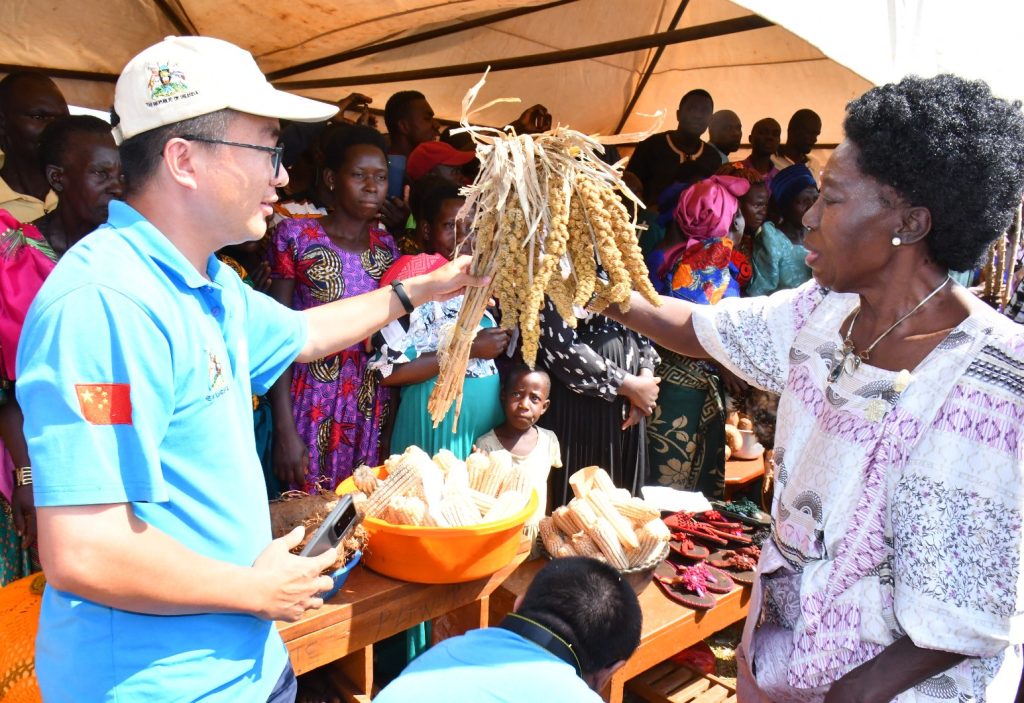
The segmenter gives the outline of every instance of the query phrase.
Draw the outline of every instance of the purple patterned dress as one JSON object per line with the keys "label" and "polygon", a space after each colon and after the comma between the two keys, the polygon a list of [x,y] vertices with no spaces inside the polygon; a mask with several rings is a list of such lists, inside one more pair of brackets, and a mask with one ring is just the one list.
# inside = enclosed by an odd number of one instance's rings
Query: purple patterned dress
{"label": "purple patterned dress", "polygon": [[[381,430],[386,425],[391,392],[376,381],[376,374],[367,373],[368,354],[362,342],[313,363],[294,363],[291,388],[296,429],[309,448],[310,460],[305,486],[291,486],[311,493],[318,485],[331,489],[352,473],[354,467],[364,463],[372,466],[378,464]],[[375,290],[382,275],[391,265],[398,254],[392,235],[381,229],[370,228],[370,247],[360,253],[348,252],[337,246],[325,232],[318,219],[284,219],[274,230],[268,255],[273,279],[291,279],[296,282],[291,307],[301,310]]]}

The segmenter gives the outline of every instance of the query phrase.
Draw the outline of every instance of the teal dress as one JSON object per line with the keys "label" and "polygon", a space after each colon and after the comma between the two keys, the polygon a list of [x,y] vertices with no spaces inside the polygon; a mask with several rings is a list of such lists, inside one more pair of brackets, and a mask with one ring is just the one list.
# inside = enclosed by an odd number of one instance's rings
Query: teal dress
{"label": "teal dress", "polygon": [[753,274],[745,292],[748,297],[768,295],[777,291],[798,287],[811,278],[811,271],[804,261],[809,251],[801,245],[793,242],[771,222],[765,222],[760,231],[755,235],[751,260]]}
{"label": "teal dress", "polygon": [[[456,429],[453,433],[455,406],[451,408],[441,424],[435,429],[427,407],[436,378],[401,387],[399,405],[391,436],[391,453],[402,453],[408,446],[416,445],[432,456],[441,449],[448,449],[462,460],[469,456],[475,439],[505,421],[500,401],[500,383],[496,366],[492,360],[471,359],[467,367],[461,410]],[[437,351],[443,328],[454,323],[462,304],[462,295],[444,303],[430,302],[418,307],[409,315],[391,323],[373,338],[376,351],[369,368],[377,370],[385,379],[397,365],[409,362],[424,354]],[[486,313],[480,324],[481,329],[495,326],[494,319]]]}

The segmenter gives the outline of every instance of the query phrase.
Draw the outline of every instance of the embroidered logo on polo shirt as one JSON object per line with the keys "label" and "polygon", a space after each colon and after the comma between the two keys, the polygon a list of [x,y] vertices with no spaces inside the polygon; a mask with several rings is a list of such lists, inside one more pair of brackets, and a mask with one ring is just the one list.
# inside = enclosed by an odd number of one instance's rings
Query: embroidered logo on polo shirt
{"label": "embroidered logo on polo shirt", "polygon": [[160,62],[146,65],[150,73],[148,81],[148,88],[150,99],[146,104],[149,108],[165,103],[179,100],[197,95],[199,91],[191,90],[186,81],[186,77],[176,62]]}
{"label": "embroidered logo on polo shirt", "polygon": [[132,424],[132,408],[130,396],[130,385],[118,383],[105,383],[101,384],[74,384],[82,415],[87,422],[96,425]]}
{"label": "embroidered logo on polo shirt", "polygon": [[213,350],[207,349],[208,361],[208,393],[206,397],[206,401],[212,401],[224,393],[228,390],[228,381],[225,371],[224,365],[220,358]]}

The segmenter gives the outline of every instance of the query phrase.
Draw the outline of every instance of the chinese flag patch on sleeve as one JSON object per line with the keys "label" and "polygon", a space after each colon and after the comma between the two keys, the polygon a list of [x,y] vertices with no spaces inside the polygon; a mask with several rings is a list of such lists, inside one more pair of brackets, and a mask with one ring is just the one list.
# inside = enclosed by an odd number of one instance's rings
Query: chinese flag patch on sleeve
{"label": "chinese flag patch on sleeve", "polygon": [[83,417],[88,422],[95,425],[101,425],[132,424],[132,409],[129,384],[76,384],[75,388]]}

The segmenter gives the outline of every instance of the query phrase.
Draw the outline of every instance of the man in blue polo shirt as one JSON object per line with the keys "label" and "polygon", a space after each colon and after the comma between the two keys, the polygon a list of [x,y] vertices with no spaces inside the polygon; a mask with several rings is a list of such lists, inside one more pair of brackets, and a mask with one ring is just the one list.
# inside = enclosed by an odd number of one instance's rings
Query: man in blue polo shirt
{"label": "man in blue polo shirt", "polygon": [[302,539],[302,529],[272,542],[262,474],[253,439],[250,393],[262,393],[291,361],[315,359],[354,343],[428,299],[444,299],[470,283],[467,258],[401,285],[302,312],[291,311],[246,287],[212,253],[228,244],[261,238],[278,188],[288,183],[278,150],[279,118],[312,122],[329,118],[337,108],[273,90],[248,53],[223,41],[200,37],[168,38],[132,59],[118,81],[114,101],[126,183],[126,203],[111,202],[108,223],[71,249],[48,279],[29,312],[19,346],[17,386],[33,468],[41,558],[47,578],[37,641],[36,668],[44,698],[49,701],[292,701],[296,681],[273,620],[293,620],[322,603],[316,594],[332,584],[321,572],[334,561],[334,553],[306,559],[288,552]]}

